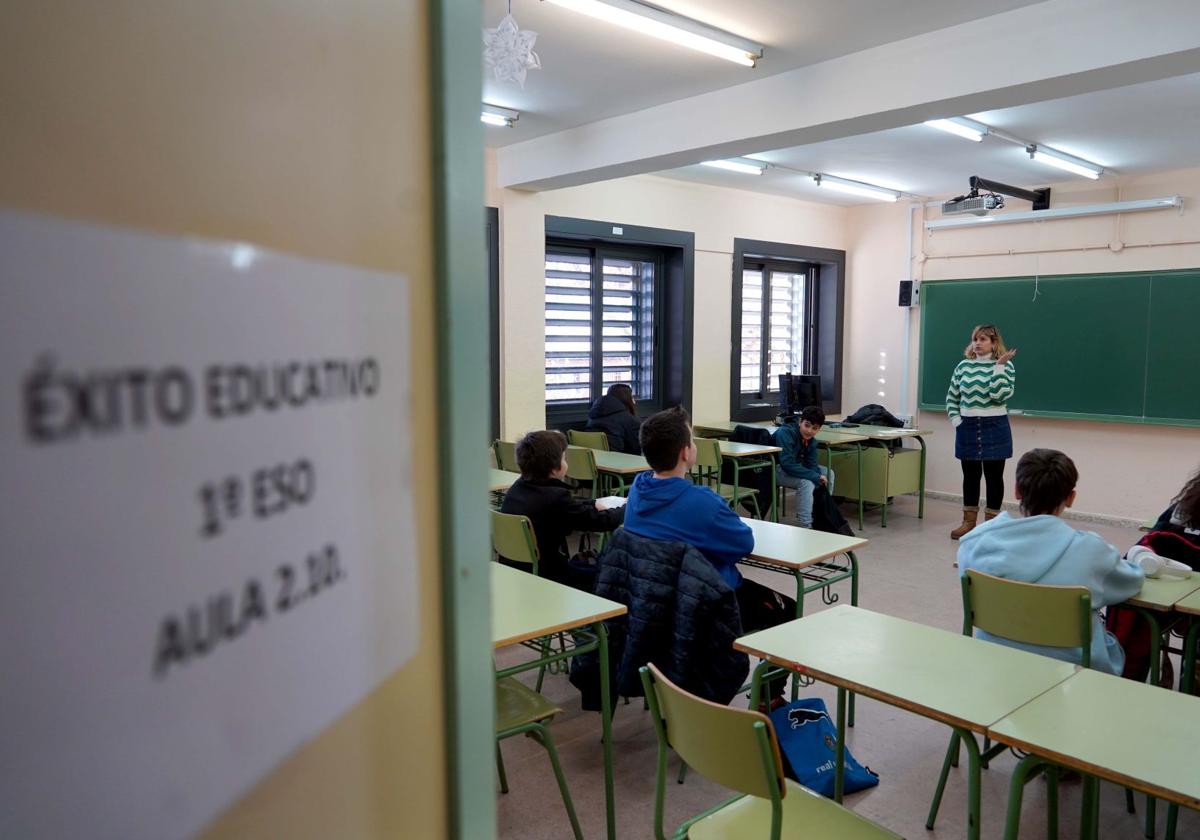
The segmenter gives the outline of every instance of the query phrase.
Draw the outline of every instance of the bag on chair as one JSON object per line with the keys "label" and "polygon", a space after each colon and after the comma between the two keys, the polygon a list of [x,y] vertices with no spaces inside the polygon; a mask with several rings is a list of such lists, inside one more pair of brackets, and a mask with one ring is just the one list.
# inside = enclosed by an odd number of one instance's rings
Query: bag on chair
{"label": "bag on chair", "polygon": [[[824,701],[818,698],[798,699],[770,713],[784,761],[785,774],[809,789],[830,798],[834,796],[836,751],[836,728],[828,713]],[[843,791],[849,793],[878,785],[879,775],[858,763],[846,747],[844,755]]]}

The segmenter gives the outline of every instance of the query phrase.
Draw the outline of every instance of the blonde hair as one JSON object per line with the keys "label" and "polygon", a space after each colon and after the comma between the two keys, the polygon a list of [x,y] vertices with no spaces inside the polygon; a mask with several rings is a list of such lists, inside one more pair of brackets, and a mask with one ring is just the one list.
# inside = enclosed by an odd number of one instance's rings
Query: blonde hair
{"label": "blonde hair", "polygon": [[974,358],[974,353],[972,347],[975,338],[980,334],[990,337],[993,343],[993,357],[997,358],[1007,352],[1007,349],[1003,339],[997,327],[991,324],[979,324],[974,327],[971,336],[971,342],[964,348],[964,357],[968,359]]}

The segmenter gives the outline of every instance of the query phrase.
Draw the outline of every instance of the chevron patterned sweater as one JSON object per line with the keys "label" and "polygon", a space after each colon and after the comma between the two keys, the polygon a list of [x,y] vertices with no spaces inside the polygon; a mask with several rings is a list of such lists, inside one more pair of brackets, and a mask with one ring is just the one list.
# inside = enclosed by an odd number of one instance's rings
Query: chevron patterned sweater
{"label": "chevron patterned sweater", "polygon": [[981,359],[965,359],[959,362],[952,375],[946,398],[947,412],[955,428],[960,424],[962,416],[1001,416],[1007,413],[1006,402],[1013,395],[1015,387],[1015,368],[1011,362],[1001,365],[991,358]]}

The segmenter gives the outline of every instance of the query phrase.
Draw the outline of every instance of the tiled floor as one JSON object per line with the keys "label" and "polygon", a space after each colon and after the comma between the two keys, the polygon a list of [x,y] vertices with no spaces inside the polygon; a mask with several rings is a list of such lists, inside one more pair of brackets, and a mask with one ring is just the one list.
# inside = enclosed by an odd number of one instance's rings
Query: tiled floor
{"label": "tiled floor", "polygon": [[[926,831],[924,821],[950,733],[946,727],[881,703],[862,699],[847,743],[857,758],[882,776],[879,787],[847,797],[848,806],[909,838],[957,838],[965,836],[965,763],[952,773],[935,831]],[[956,544],[948,539],[948,531],[961,519],[957,505],[929,500],[924,521],[916,518],[916,500],[905,496],[897,500],[886,529],[881,527],[879,513],[869,514],[863,534],[873,542],[859,553],[861,564],[860,606],[957,632],[961,627],[960,595],[953,561]],[[525,840],[570,838],[570,830],[545,753],[531,742],[516,737],[503,743],[510,793],[498,796],[500,836]],[[547,676],[543,692],[566,710],[551,726],[586,838],[604,837],[604,798],[598,714],[579,711],[578,694],[564,676]],[[619,707],[613,723],[618,837],[639,840],[653,836],[655,738],[640,699]],[[1015,759],[1004,753],[982,775],[983,838],[1001,838],[1008,781]],[[684,785],[668,784],[666,812],[668,830],[729,794],[693,773]],[[1101,822],[1103,838],[1140,838],[1144,797],[1137,797],[1138,816],[1127,814],[1121,789],[1107,784],[1102,786]],[[1022,818],[1022,837],[1045,837],[1045,784],[1038,779],[1027,787]],[[1060,837],[1076,837],[1080,788],[1078,783],[1060,786]],[[1138,531],[1086,525],[1123,550],[1138,539]],[[1200,814],[1184,810],[1180,816],[1178,838],[1200,837]],[[790,579],[750,569],[748,574],[791,595]],[[832,706],[834,691],[819,684],[806,689],[804,696],[821,696]],[[826,608],[814,593],[806,602],[806,612]],[[497,661],[507,664],[523,654],[502,650]],[[1166,807],[1158,807],[1158,837],[1162,837]],[[848,601],[848,585],[841,594]]]}

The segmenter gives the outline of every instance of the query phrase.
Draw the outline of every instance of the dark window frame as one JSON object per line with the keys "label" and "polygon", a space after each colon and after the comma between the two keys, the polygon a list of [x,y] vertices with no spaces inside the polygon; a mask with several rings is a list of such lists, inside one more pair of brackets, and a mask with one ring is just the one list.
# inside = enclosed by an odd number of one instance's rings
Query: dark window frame
{"label": "dark window frame", "polygon": [[[591,247],[620,258],[619,250],[633,246],[638,252],[647,247],[660,253],[661,260],[656,268],[654,366],[656,400],[638,403],[638,416],[647,416],[663,407],[679,404],[690,410],[692,394],[694,260],[694,233],[609,222],[546,215],[545,220],[545,252],[556,247]],[[580,428],[585,424],[590,402],[548,403],[543,398],[547,428]]]}
{"label": "dark window frame", "polygon": [[[730,417],[735,423],[770,419],[779,413],[778,391],[769,391],[762,397],[744,400],[740,390],[742,299],[743,273],[747,265],[763,264],[785,269],[807,264],[815,267],[808,290],[809,317],[813,323],[806,340],[806,372],[822,375],[822,407],[827,414],[841,413],[845,274],[845,251],[792,244],[735,238],[732,271],[730,374]],[[760,360],[760,383],[764,375]],[[764,347],[768,338],[764,329]]]}
{"label": "dark window frame", "polygon": [[764,307],[760,327],[759,390],[753,394],[741,391],[741,321],[740,316],[737,338],[737,387],[739,399],[739,408],[743,409],[765,401],[773,401],[778,404],[779,396],[778,383],[770,381],[769,368],[770,343],[773,337],[770,321],[771,307],[770,274],[774,271],[805,275],[804,304],[806,323],[802,325],[804,337],[803,357],[806,363],[804,370],[791,372],[810,373],[815,364],[817,308],[816,304],[819,266],[815,264],[754,257],[750,257],[743,260],[743,270],[738,279],[739,317],[745,271],[756,269],[760,271],[763,279]]}

